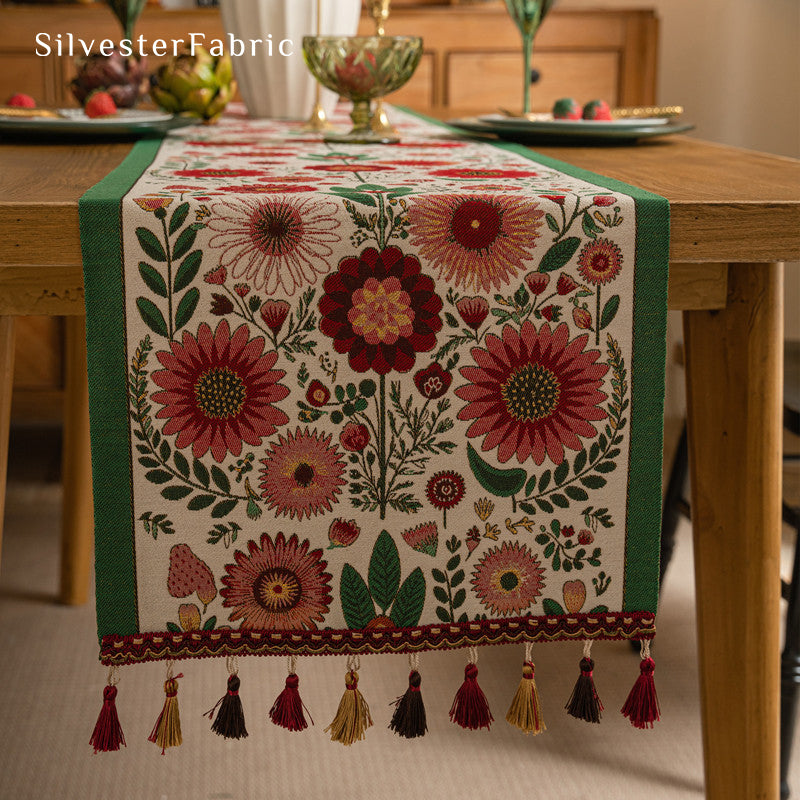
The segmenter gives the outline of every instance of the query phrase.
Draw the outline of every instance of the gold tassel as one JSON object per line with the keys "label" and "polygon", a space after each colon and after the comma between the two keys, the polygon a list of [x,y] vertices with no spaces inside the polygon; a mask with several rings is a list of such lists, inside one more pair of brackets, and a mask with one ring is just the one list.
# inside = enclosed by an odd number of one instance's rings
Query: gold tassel
{"label": "gold tassel", "polygon": [[346,689],[342,697],[336,714],[330,725],[325,728],[325,732],[329,732],[332,741],[337,741],[348,746],[359,740],[365,738],[365,732],[373,723],[368,705],[358,688],[358,670],[360,662],[357,656],[348,656],[348,671],[345,676]]}
{"label": "gold tassel", "polygon": [[532,648],[530,643],[526,643],[522,677],[505,719],[508,723],[526,733],[539,734],[546,729],[542,716],[541,707],[535,680],[535,667],[531,659]]}
{"label": "gold tassel", "polygon": [[170,661],[167,670],[167,679],[164,685],[164,689],[166,697],[164,705],[148,739],[162,748],[162,755],[165,755],[165,748],[178,746],[182,745],[182,739],[178,701],[177,699],[178,685],[177,680],[183,677],[182,673],[172,677],[173,663]]}

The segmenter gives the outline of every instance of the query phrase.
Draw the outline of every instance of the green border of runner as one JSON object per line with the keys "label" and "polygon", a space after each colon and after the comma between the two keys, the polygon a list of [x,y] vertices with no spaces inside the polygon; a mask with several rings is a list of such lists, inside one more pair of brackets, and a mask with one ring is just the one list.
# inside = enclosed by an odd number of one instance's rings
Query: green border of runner
{"label": "green border of runner", "polygon": [[[161,144],[161,139],[138,141],[121,164],[79,199],[79,215],[87,316],[87,343],[95,531],[95,560],[103,569],[96,569],[96,600],[98,639],[108,633],[138,633],[134,542],[132,532],[131,451],[129,437],[121,437],[119,431],[128,429],[127,360],[124,337],[109,334],[125,330],[124,270],[121,212],[121,201],[154,158]],[[120,509],[130,509],[127,515],[120,514]]]}
{"label": "green border of runner", "polygon": [[[629,195],[634,199],[637,219],[634,293],[633,344],[633,360],[628,373],[631,386],[631,407],[638,410],[631,416],[625,574],[622,611],[656,611],[658,603],[661,529],[664,385],[670,228],[670,207],[666,198],[615,179],[600,175],[539,153],[521,144],[482,140],[486,143],[607,189]],[[466,133],[446,123],[404,107],[403,111],[470,140]],[[636,526],[638,547],[628,547],[628,532]]]}

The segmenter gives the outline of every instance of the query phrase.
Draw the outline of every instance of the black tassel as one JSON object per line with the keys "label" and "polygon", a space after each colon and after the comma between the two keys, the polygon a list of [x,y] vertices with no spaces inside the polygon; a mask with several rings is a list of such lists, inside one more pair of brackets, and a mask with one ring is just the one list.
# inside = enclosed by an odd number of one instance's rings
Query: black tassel
{"label": "black tassel", "polygon": [[412,670],[409,675],[409,687],[405,693],[394,702],[395,708],[389,727],[392,731],[405,738],[412,738],[423,736],[427,730],[426,713],[420,689],[421,677],[418,671]]}
{"label": "black tassel", "polygon": [[229,675],[227,683],[227,693],[218,702],[216,706],[203,716],[213,716],[215,710],[219,707],[219,711],[212,725],[211,730],[227,739],[239,739],[246,738],[248,734],[246,729],[242,703],[238,693],[240,686],[240,680],[237,673]]}
{"label": "black tassel", "polygon": [[597,693],[593,678],[594,661],[590,658],[585,657],[580,660],[580,675],[576,682],[571,696],[565,708],[571,716],[592,723],[599,723],[602,715],[603,705]]}

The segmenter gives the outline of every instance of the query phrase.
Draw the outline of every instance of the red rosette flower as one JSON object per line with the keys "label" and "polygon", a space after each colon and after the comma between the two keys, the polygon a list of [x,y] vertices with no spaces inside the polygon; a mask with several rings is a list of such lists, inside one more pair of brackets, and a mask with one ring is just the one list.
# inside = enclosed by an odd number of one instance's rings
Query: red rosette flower
{"label": "red rosette flower", "polygon": [[583,334],[570,341],[568,327],[563,322],[552,331],[547,323],[538,329],[528,319],[519,332],[509,325],[504,327],[501,338],[490,333],[486,338],[485,348],[472,348],[475,365],[461,368],[460,373],[469,383],[456,389],[455,394],[467,403],[457,414],[458,419],[471,422],[466,434],[468,438],[484,437],[481,448],[484,452],[497,450],[497,459],[503,464],[515,456],[520,465],[530,458],[539,466],[547,456],[556,465],[565,459],[565,448],[576,451],[583,447],[582,438],[595,438],[599,432],[592,423],[607,418],[607,411],[599,405],[608,398],[600,387],[609,365],[599,362],[600,350],[585,350],[589,335]]}
{"label": "red rosette flower", "polygon": [[557,281],[557,291],[559,295],[565,295],[569,294],[578,287],[577,282],[569,275],[563,272],[562,271]]}
{"label": "red rosette flower", "polygon": [[354,543],[359,536],[361,531],[359,527],[354,520],[345,520],[341,518],[336,518],[329,527],[328,535],[330,543],[328,549],[332,549],[340,547],[347,547]]}
{"label": "red rosette flower", "polygon": [[528,272],[525,277],[525,282],[532,294],[537,295],[537,296],[545,291],[550,281],[550,276],[548,273],[536,272]]}
{"label": "red rosette flower", "polygon": [[614,205],[617,201],[616,197],[608,195],[599,195],[593,197],[593,205],[600,207],[605,207],[609,206]]}
{"label": "red rosette flower", "polygon": [[444,305],[436,293],[433,279],[423,273],[417,256],[403,254],[399,248],[392,246],[380,252],[374,248],[366,248],[359,256],[346,258],[341,261],[336,272],[327,276],[323,285],[324,293],[319,302],[320,330],[332,339],[335,352],[348,355],[350,367],[358,372],[374,371],[381,376],[393,371],[408,372],[414,365],[417,354],[432,350],[436,343],[436,333],[443,327],[439,313]]}
{"label": "red rosette flower", "polygon": [[346,450],[350,452],[361,452],[366,447],[370,440],[370,436],[368,428],[363,424],[352,422],[348,422],[341,431],[339,438],[341,446]]}
{"label": "red rosette flower", "polygon": [[600,286],[614,280],[619,274],[622,268],[623,258],[620,248],[613,242],[604,238],[600,238],[585,245],[580,252],[578,259],[578,271],[585,280],[592,285]]}
{"label": "red rosette flower", "polygon": [[437,362],[433,362],[430,366],[417,372],[414,377],[414,382],[419,392],[428,400],[437,399],[445,394],[448,390],[452,382],[452,375],[444,370]]}
{"label": "red rosette flower", "polygon": [[465,483],[463,478],[459,473],[447,470],[436,473],[427,481],[426,494],[429,501],[435,508],[443,511],[443,527],[446,528],[446,512],[460,503],[465,494]]}
{"label": "red rosette flower", "polygon": [[161,432],[165,435],[176,435],[175,448],[182,449],[191,446],[193,455],[200,459],[208,450],[219,463],[229,454],[239,457],[244,442],[255,447],[289,421],[285,413],[274,404],[286,398],[290,390],[279,381],[287,374],[283,370],[273,369],[278,356],[277,351],[264,352],[264,337],[250,339],[247,325],[242,325],[231,333],[228,322],[222,319],[214,332],[206,323],[200,324],[196,337],[185,330],[181,342],[171,341],[170,350],[157,353],[157,357],[164,369],[153,372],[152,379],[161,390],[152,394],[152,400],[162,406],[155,418],[168,420]]}
{"label": "red rosette flower", "polygon": [[232,302],[227,296],[216,293],[213,293],[210,308],[211,315],[222,316],[233,311],[234,307]]}
{"label": "red rosette flower", "polygon": [[318,408],[324,406],[330,398],[331,392],[321,381],[314,379],[309,385],[306,394],[306,401],[311,405]]}

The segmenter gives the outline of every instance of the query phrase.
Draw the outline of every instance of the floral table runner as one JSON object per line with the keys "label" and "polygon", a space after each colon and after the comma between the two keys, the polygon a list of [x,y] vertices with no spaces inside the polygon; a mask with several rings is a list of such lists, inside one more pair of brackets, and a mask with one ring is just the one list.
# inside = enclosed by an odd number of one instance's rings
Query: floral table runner
{"label": "floral table runner", "polygon": [[124,164],[81,200],[81,224],[85,266],[96,528],[98,630],[105,665],[209,655],[383,653],[517,641],[652,637],[657,600],[668,222],[666,200],[512,146],[460,139],[440,125],[398,113],[404,140],[396,146],[333,146],[286,123],[232,118],[137,144]]}

